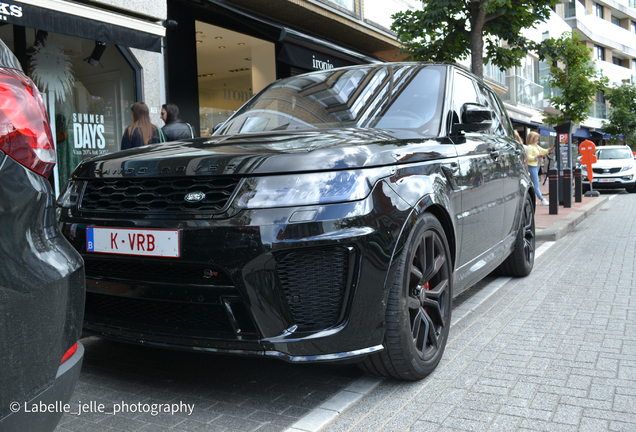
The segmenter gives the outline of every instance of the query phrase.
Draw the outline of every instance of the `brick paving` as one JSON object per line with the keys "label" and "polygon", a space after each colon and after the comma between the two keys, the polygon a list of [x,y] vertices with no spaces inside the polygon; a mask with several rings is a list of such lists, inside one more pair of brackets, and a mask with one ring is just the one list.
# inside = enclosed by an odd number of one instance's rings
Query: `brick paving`
{"label": "brick paving", "polygon": [[[71,413],[64,415],[55,432],[93,432],[138,431],[142,432],[193,431],[254,431],[265,432],[282,431],[363,375],[355,366],[297,365],[271,359],[223,356],[131,345],[91,337],[81,340],[87,350],[80,378],[71,400]],[[157,407],[169,405],[195,404],[192,412],[161,413],[143,412],[151,409],[153,404]],[[77,414],[79,405],[91,402],[105,406],[103,412]],[[113,414],[115,407],[121,409],[127,406],[129,411]]]}
{"label": "brick paving", "polygon": [[613,197],[539,257],[531,275],[525,278],[511,279],[470,313],[452,327],[448,346],[438,369],[425,380],[413,383],[386,380],[321,430],[325,432],[354,431],[629,431],[636,430],[636,278],[635,268],[636,244],[636,195],[620,194]]}

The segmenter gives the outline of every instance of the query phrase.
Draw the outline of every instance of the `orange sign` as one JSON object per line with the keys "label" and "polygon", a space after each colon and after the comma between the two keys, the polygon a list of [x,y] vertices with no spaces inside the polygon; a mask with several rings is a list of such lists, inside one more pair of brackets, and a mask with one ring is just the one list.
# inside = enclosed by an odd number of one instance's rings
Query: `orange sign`
{"label": "orange sign", "polygon": [[579,152],[582,156],[581,163],[587,165],[587,176],[591,183],[593,177],[592,164],[597,163],[597,158],[595,154],[596,148],[595,144],[589,140],[584,140],[579,146]]}

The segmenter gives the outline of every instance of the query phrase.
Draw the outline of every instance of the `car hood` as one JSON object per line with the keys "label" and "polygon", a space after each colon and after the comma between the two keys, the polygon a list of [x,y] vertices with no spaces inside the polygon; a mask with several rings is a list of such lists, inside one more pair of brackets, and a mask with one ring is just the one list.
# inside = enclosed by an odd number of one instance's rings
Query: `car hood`
{"label": "car hood", "polygon": [[339,129],[335,130],[305,131],[295,133],[285,132],[201,138],[185,141],[178,141],[126,150],[86,160],[80,164],[73,174],[74,178],[201,175],[292,173],[341,169],[352,169],[422,161],[456,156],[454,146],[445,144],[439,140],[426,138],[411,132],[395,132],[379,130]]}
{"label": "car hood", "polygon": [[633,167],[634,163],[634,160],[628,159],[605,159],[599,160],[593,164],[593,168],[608,168],[617,167],[622,168],[631,164]]}

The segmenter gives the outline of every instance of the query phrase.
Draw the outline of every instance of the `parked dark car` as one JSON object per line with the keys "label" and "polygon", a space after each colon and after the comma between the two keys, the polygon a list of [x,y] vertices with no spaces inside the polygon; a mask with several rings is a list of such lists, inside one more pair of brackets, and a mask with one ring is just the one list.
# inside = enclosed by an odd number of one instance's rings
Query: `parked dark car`
{"label": "parked dark car", "polygon": [[217,353],[261,355],[297,362],[355,360],[368,372],[405,379],[419,379],[430,373],[440,361],[449,333],[452,298],[495,270],[521,277],[530,273],[534,260],[534,190],[525,168],[522,147],[514,138],[511,124],[495,92],[465,69],[447,64],[389,63],[358,66],[311,73],[277,81],[244,105],[212,137],[161,144],[96,158],[79,165],[60,200],[62,231],[86,260],[87,294],[84,328],[87,333],[128,342]]}
{"label": "parked dark car", "polygon": [[51,130],[40,93],[31,80],[24,74],[18,61],[4,43],[0,40],[0,432],[51,431],[55,429],[70,398],[79,376],[84,350],[80,342],[85,297],[84,266],[80,255],[61,234],[55,216],[54,196],[47,178],[52,171],[56,160]]}

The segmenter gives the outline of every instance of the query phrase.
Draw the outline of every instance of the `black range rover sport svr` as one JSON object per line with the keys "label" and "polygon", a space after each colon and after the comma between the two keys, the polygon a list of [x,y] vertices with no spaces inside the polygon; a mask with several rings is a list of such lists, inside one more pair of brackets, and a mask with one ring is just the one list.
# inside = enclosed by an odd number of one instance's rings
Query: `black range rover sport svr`
{"label": "black range rover sport svr", "polygon": [[449,332],[452,298],[495,270],[515,276],[527,276],[534,263],[534,192],[524,165],[524,154],[498,97],[488,86],[465,69],[451,64],[394,63],[365,65],[317,72],[276,81],[249,101],[212,136],[128,150],[84,161],[74,172],[58,202],[62,231],[85,259],[87,293],[84,330],[93,335],[136,343],[211,352],[270,356],[292,361],[358,360],[362,368],[372,373],[404,379],[420,379],[433,371],[442,356]]}

